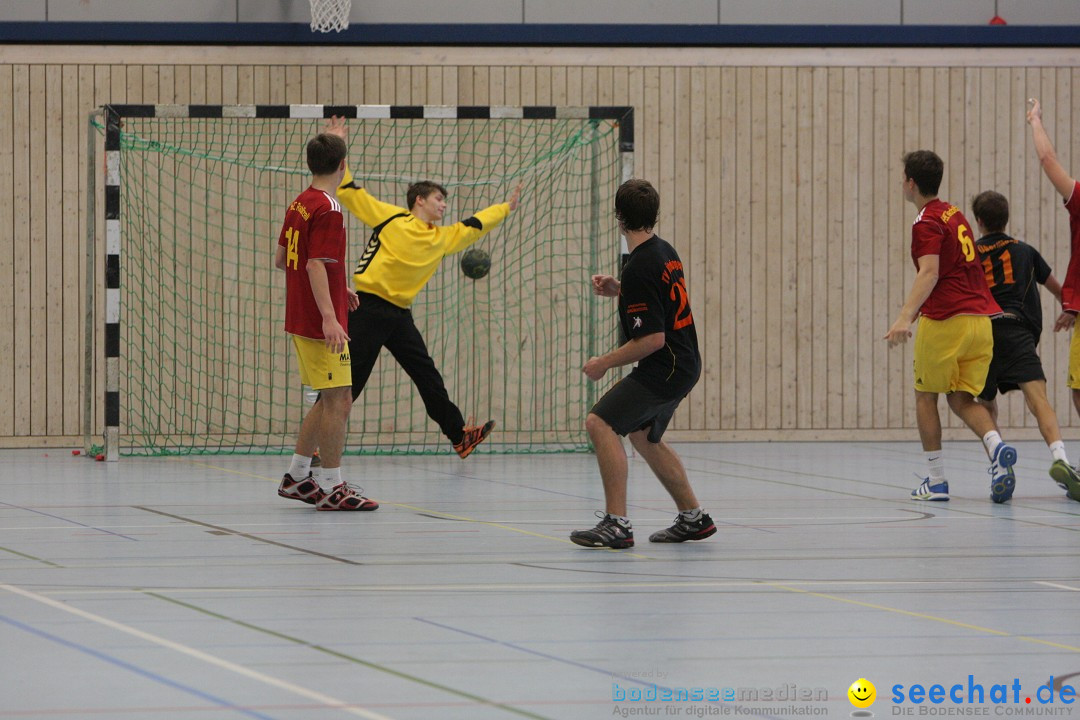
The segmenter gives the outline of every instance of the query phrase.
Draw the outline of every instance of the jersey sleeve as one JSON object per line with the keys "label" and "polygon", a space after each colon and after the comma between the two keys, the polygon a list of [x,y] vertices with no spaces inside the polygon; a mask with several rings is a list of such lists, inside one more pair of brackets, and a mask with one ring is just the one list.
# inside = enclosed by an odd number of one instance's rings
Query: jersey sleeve
{"label": "jersey sleeve", "polygon": [[462,221],[445,228],[448,235],[446,248],[446,254],[452,254],[463,250],[502,223],[510,213],[509,203],[502,203],[487,208]]}
{"label": "jersey sleeve", "polygon": [[289,222],[289,215],[291,214],[287,211],[282,225],[277,244],[280,246],[287,247],[288,245],[286,234],[290,227]]}
{"label": "jersey sleeve", "polygon": [[941,255],[942,245],[946,228],[938,223],[925,220],[921,220],[912,227],[912,254],[915,259],[928,255]]}
{"label": "jersey sleeve", "polygon": [[648,280],[635,274],[622,277],[620,291],[622,295],[629,328],[628,336],[632,339],[665,331],[665,306],[658,282]]}
{"label": "jersey sleeve", "polygon": [[1070,217],[1080,219],[1080,181],[1075,181],[1072,193],[1069,199],[1065,202],[1065,206],[1069,213]]}
{"label": "jersey sleeve", "polygon": [[311,259],[336,260],[341,251],[338,245],[339,231],[343,222],[343,218],[340,212],[325,207],[315,212],[308,223],[307,234],[307,257]]}
{"label": "jersey sleeve", "polygon": [[1029,246],[1031,252],[1034,271],[1036,281],[1040,284],[1045,284],[1052,272],[1052,270],[1048,264],[1038,251],[1033,247]]}
{"label": "jersey sleeve", "polygon": [[394,215],[409,213],[406,209],[387,203],[382,202],[373,197],[362,187],[356,185],[350,169],[346,167],[346,172],[340,185],[336,191],[337,199],[368,227],[374,227]]}

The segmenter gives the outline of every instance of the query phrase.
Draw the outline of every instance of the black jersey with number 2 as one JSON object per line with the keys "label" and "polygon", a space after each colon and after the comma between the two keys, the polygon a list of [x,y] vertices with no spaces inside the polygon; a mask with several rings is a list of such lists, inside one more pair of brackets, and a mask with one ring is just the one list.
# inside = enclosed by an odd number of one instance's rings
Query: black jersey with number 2
{"label": "black jersey with number 2", "polygon": [[665,334],[665,346],[640,361],[630,376],[663,396],[681,397],[690,391],[700,375],[701,363],[695,327],[681,261],[677,253],[669,243],[655,235],[633,250],[622,271],[619,301],[619,317],[626,338],[633,339],[660,332]]}
{"label": "black jersey with number 2", "polygon": [[1051,273],[1051,269],[1039,253],[1031,246],[1003,233],[992,233],[979,239],[976,244],[984,269],[988,286],[1003,312],[1015,315],[1033,331],[1037,343],[1042,331],[1042,310],[1037,284],[1044,284]]}

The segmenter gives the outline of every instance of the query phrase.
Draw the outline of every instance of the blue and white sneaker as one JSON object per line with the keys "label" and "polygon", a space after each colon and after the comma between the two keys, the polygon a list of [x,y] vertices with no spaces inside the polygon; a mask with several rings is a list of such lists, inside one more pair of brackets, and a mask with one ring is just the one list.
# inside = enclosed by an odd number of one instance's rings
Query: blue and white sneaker
{"label": "blue and white sneaker", "polygon": [[988,471],[991,476],[991,487],[990,498],[995,503],[1003,503],[1011,499],[1015,488],[1015,474],[1013,468],[1017,460],[1017,452],[1015,448],[1002,442],[998,447],[991,460],[991,465]]}
{"label": "blue and white sneaker", "polygon": [[949,501],[949,493],[948,482],[943,480],[939,483],[931,485],[929,478],[924,478],[920,486],[911,492],[911,497],[913,500],[928,501]]}

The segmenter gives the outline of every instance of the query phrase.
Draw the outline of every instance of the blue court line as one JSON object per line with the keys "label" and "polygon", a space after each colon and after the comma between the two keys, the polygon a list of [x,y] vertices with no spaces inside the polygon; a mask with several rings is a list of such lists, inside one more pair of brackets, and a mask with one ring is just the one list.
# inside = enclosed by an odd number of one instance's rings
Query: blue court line
{"label": "blue court line", "polygon": [[142,676],[156,682],[181,691],[212,703],[226,709],[235,711],[259,720],[277,720],[276,718],[256,712],[247,708],[239,707],[223,699],[177,682],[96,650],[51,634],[0,614],[0,621],[30,633],[91,656]]}
{"label": "blue court line", "polygon": [[11,504],[0,501],[0,505],[22,510],[59,520],[89,529],[91,529],[133,541],[137,541],[137,539],[122,534],[116,533],[97,527],[84,524],[70,519],[40,511],[25,507]]}
{"label": "blue court line", "polygon": [[[604,675],[610,678],[615,678],[646,687],[654,687],[674,691],[666,686],[653,682],[648,682],[640,679],[618,674],[608,670],[552,655],[469,631],[461,629],[423,618],[414,616],[414,620],[509,648],[514,650],[523,652]],[[758,717],[763,717],[772,720],[781,720],[781,718],[767,714],[754,715]],[[729,707],[744,707],[729,703],[724,703]]]}

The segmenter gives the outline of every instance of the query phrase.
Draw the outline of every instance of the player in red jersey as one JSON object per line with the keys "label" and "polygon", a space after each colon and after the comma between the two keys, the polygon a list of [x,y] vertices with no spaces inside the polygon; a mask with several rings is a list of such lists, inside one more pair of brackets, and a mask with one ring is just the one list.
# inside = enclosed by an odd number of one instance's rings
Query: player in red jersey
{"label": "player in red jersey", "polygon": [[904,157],[903,196],[920,210],[912,229],[911,257],[918,272],[903,308],[884,338],[892,348],[912,337],[911,325],[921,316],[914,351],[914,362],[917,424],[929,467],[929,476],[911,494],[913,500],[949,500],[948,484],[944,475],[938,395],[945,392],[949,407],[981,438],[991,461],[991,499],[998,504],[1011,498],[1016,483],[1013,468],[1017,458],[1016,449],[1003,442],[987,409],[974,400],[982,392],[993,353],[993,337],[990,317],[1001,313],[987,286],[972,235],[972,226],[956,207],[937,198],[943,171],[943,161],[933,151],[919,150]]}
{"label": "player in red jersey", "polygon": [[[1069,215],[1071,236],[1070,259],[1062,286],[1062,309],[1075,316],[1080,310],[1080,182],[1071,177],[1058,160],[1054,148],[1042,123],[1042,110],[1038,99],[1032,98],[1027,101],[1031,106],[1027,113],[1027,121],[1031,125],[1035,149],[1045,174],[1062,197]],[[1074,405],[1080,414],[1080,335],[1074,327],[1070,348],[1069,381]]]}
{"label": "player in red jersey", "polygon": [[[346,239],[343,217],[335,192],[345,172],[346,144],[341,138],[324,133],[307,142],[307,164],[313,175],[312,184],[289,205],[275,252],[275,266],[286,273],[286,307],[285,330],[293,336],[302,382],[321,392],[321,401],[314,406],[302,422],[291,466],[279,485],[278,495],[315,505],[317,510],[375,510],[379,504],[365,497],[342,479],[340,465],[351,402],[351,368],[346,327],[348,310],[357,306],[356,294],[349,289],[345,267]],[[316,447],[321,448],[322,466],[318,478],[311,471],[311,459]]]}

